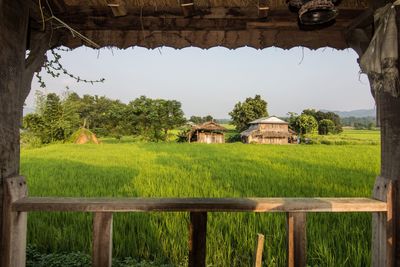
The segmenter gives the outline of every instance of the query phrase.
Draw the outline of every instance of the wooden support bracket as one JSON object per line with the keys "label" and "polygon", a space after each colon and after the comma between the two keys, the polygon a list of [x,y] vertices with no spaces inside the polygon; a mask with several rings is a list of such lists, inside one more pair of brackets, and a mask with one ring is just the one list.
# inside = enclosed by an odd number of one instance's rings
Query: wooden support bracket
{"label": "wooden support bracket", "polygon": [[126,16],[127,14],[126,3],[122,0],[107,0],[107,4],[109,8],[110,7],[114,16],[117,17]]}
{"label": "wooden support bracket", "polygon": [[268,0],[259,0],[258,7],[258,16],[260,19],[264,19],[268,17],[269,12],[269,8],[270,9],[268,4]]}
{"label": "wooden support bracket", "polygon": [[2,255],[5,255],[0,265],[4,267],[24,267],[26,264],[26,243],[27,221],[27,212],[13,212],[11,207],[13,202],[27,196],[27,187],[25,178],[21,176],[16,176],[4,179],[3,212],[3,223],[2,236],[3,240]]}
{"label": "wooden support bracket", "polygon": [[194,0],[180,0],[180,4],[184,17],[190,17],[194,15],[195,8],[194,4]]}
{"label": "wooden support bracket", "polygon": [[207,221],[207,212],[190,212],[189,241],[189,267],[206,267],[206,243]]}
{"label": "wooden support bracket", "polygon": [[372,242],[371,255],[372,257],[371,266],[376,267],[389,267],[394,266],[394,253],[395,235],[394,226],[395,228],[394,219],[394,202],[396,194],[396,181],[379,176],[376,179],[373,191],[373,198],[378,200],[387,202],[387,212],[373,213],[372,222]]}
{"label": "wooden support bracket", "polygon": [[112,213],[110,212],[95,212],[93,219],[93,240],[92,263],[92,267],[111,267],[112,259]]}
{"label": "wooden support bracket", "polygon": [[306,224],[306,213],[298,212],[291,212],[287,214],[287,245],[288,247],[287,252],[288,258],[287,262],[289,267],[306,267],[307,257],[307,247]]}

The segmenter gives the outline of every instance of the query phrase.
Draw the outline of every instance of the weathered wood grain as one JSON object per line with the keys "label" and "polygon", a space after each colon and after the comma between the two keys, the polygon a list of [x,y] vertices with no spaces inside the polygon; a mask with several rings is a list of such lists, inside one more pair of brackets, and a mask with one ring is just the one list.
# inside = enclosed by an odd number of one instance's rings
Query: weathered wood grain
{"label": "weathered wood grain", "polygon": [[3,233],[2,240],[3,244],[2,251],[3,257],[1,262],[1,266],[6,267],[24,267],[26,263],[26,244],[27,222],[27,213],[23,212],[16,212],[11,210],[11,205],[14,201],[27,196],[27,188],[25,178],[21,176],[14,176],[16,177],[6,178],[4,182],[4,198],[3,221]]}
{"label": "weathered wood grain", "polygon": [[93,219],[93,240],[92,263],[92,267],[111,267],[112,259],[112,233],[113,217],[112,213],[108,212],[95,212]]}
{"label": "weathered wood grain", "polygon": [[307,263],[307,247],[306,224],[306,213],[301,213],[295,212],[297,213],[288,213],[287,216],[287,257],[288,267],[306,267]]}
{"label": "weathered wood grain", "polygon": [[57,198],[35,197],[29,197],[14,202],[12,206],[14,211],[70,211],[93,212],[128,212],[153,211],[178,212],[182,211],[195,212],[221,212],[225,211],[230,212],[238,211],[249,212],[385,212],[387,209],[386,203],[382,201],[366,198],[111,198]]}
{"label": "weathered wood grain", "polygon": [[189,236],[189,262],[188,267],[206,267],[206,245],[207,223],[207,212],[190,212]]}

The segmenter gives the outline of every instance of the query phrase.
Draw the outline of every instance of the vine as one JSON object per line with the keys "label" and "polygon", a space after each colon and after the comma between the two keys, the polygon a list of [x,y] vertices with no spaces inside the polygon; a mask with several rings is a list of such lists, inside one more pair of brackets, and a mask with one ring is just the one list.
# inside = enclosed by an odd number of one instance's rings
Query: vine
{"label": "vine", "polygon": [[[62,48],[56,48],[50,50],[52,55],[52,59],[47,59],[45,62],[43,67],[44,67],[46,71],[50,76],[54,78],[58,78],[60,75],[64,75],[68,76],[72,79],[73,79],[77,82],[92,83],[90,84],[99,83],[103,83],[106,79],[102,78],[95,80],[91,80],[85,79],[71,73],[64,67],[60,61],[61,57],[61,55],[56,51],[70,51]],[[46,86],[42,76],[38,71],[36,75],[37,78],[41,88],[45,88]]]}

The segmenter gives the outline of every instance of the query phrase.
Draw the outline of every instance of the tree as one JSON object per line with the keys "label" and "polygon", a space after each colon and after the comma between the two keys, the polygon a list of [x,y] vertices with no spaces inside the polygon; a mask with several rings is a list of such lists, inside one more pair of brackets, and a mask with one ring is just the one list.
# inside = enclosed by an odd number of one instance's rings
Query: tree
{"label": "tree", "polygon": [[164,131],[165,136],[167,135],[168,131],[175,128],[183,125],[186,121],[185,117],[184,119],[184,114],[181,108],[181,104],[179,101],[173,100],[155,100],[160,103],[158,112],[159,114],[159,118],[161,126]]}
{"label": "tree", "polygon": [[196,116],[191,116],[189,120],[190,121],[194,123],[195,124],[201,124],[205,122],[212,121],[215,119],[210,115],[208,115],[204,117]]}
{"label": "tree", "polygon": [[296,121],[296,128],[300,134],[300,135],[305,134],[313,133],[317,132],[318,128],[318,123],[316,119],[313,116],[305,114],[299,115]]}
{"label": "tree", "polygon": [[267,102],[262,99],[260,95],[257,95],[253,98],[247,98],[243,103],[239,102],[235,105],[233,110],[228,114],[232,117],[232,122],[236,127],[237,130],[240,131],[247,129],[249,122],[259,118],[268,116],[267,107]]}
{"label": "tree", "polygon": [[320,121],[319,120],[318,129],[318,133],[321,135],[326,135],[330,133],[334,133],[335,131],[335,125],[333,121],[328,119],[324,119]]}
{"label": "tree", "polygon": [[317,121],[319,123],[323,120],[325,119],[330,120],[334,123],[334,128],[332,132],[333,133],[339,133],[343,131],[340,118],[337,114],[333,112],[329,112],[317,111],[314,109],[306,109],[304,110],[303,110],[302,114],[313,116]]}

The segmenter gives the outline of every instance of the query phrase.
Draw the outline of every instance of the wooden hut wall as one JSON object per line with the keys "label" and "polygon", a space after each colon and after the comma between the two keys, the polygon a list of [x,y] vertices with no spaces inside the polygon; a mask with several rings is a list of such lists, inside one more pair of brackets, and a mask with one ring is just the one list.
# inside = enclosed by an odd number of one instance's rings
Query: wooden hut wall
{"label": "wooden hut wall", "polygon": [[260,130],[265,131],[285,132],[288,132],[288,126],[287,124],[283,124],[269,123],[267,124],[260,124]]}
{"label": "wooden hut wall", "polygon": [[200,132],[198,135],[197,140],[197,142],[202,143],[224,143],[225,141],[224,134],[222,133],[201,132]]}

